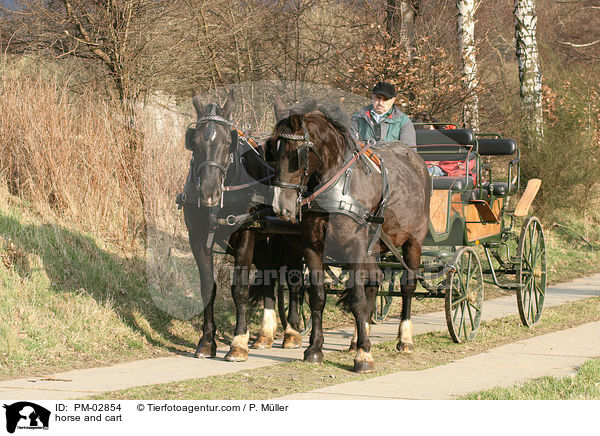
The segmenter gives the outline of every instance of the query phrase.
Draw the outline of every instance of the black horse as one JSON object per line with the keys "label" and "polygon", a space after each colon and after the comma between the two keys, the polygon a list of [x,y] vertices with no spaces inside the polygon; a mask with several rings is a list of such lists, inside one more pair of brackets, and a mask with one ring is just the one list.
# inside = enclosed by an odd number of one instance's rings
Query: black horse
{"label": "black horse", "polygon": [[378,146],[378,160],[385,162],[380,169],[365,157],[368,146],[363,149],[349,136],[349,119],[339,108],[327,106],[311,100],[290,108],[285,108],[279,100],[275,106],[278,122],[271,137],[266,142],[266,152],[273,157],[276,172],[273,208],[281,218],[299,222],[302,232],[302,251],[311,275],[309,302],[312,320],[310,343],[304,354],[304,361],[321,363],[323,346],[322,317],[326,296],[323,286],[323,263],[329,259],[346,265],[350,275],[346,301],[355,318],[357,334],[354,370],[358,372],[371,372],[374,366],[370,351],[369,322],[381,277],[376,261],[378,255],[388,248],[379,241],[380,231],[384,231],[389,243],[401,248],[407,269],[402,281],[402,315],[399,331],[398,349],[405,352],[413,352],[412,327],[410,316],[411,299],[416,287],[416,271],[420,264],[421,248],[428,226],[431,181],[425,163],[413,150],[399,143]]}
{"label": "black horse", "polygon": [[[195,357],[215,357],[217,348],[215,339],[214,302],[216,291],[214,277],[213,244],[222,244],[235,260],[233,275],[232,294],[236,310],[235,335],[225,359],[231,361],[243,361],[247,359],[249,335],[246,317],[250,299],[250,267],[254,263],[257,269],[264,272],[261,282],[252,286],[254,292],[264,296],[264,311],[261,331],[251,347],[258,348],[271,348],[277,326],[274,297],[274,275],[266,272],[280,271],[279,265],[288,265],[290,270],[295,268],[300,269],[301,260],[298,252],[287,250],[284,258],[280,251],[281,239],[277,236],[269,238],[252,228],[245,227],[243,223],[255,217],[273,214],[270,206],[272,194],[268,184],[273,175],[272,169],[264,162],[261,151],[245,138],[240,138],[241,133],[229,119],[235,107],[235,99],[233,89],[222,108],[213,103],[203,106],[197,96],[192,99],[198,120],[186,131],[186,147],[193,152],[190,171],[180,202],[183,206],[184,218],[188,230],[190,246],[198,267],[204,308],[203,334],[196,349]],[[290,295],[290,313],[287,320],[282,315],[282,319],[287,325],[284,348],[300,347],[301,339],[299,332],[298,300],[301,284],[289,283]]]}

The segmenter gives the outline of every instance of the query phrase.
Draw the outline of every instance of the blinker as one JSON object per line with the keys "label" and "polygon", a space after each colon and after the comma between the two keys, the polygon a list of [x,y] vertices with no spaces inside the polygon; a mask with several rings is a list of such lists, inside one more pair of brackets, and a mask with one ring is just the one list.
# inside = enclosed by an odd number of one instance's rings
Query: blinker
{"label": "blinker", "polygon": [[[308,159],[308,155],[309,149],[306,145],[300,146],[297,150],[296,164],[294,169],[290,168],[290,172],[294,172],[299,170],[303,167],[304,167]],[[291,165],[292,161],[290,161]]]}
{"label": "blinker", "polygon": [[185,140],[185,148],[188,150],[193,151],[194,149],[194,141],[195,127],[189,127],[186,129]]}

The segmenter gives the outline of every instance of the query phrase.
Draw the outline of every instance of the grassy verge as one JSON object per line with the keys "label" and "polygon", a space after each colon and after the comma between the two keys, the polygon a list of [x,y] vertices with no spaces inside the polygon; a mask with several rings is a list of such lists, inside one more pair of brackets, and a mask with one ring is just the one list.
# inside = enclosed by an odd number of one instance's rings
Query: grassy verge
{"label": "grassy verge", "polygon": [[572,376],[560,377],[543,377],[531,380],[521,385],[507,388],[494,388],[489,390],[473,393],[463,397],[460,399],[473,400],[600,400],[600,359],[595,359],[584,363],[579,369],[577,373]]}
{"label": "grassy verge", "polygon": [[266,399],[306,391],[355,380],[361,380],[399,371],[420,370],[443,364],[499,346],[519,340],[571,327],[600,319],[600,298],[592,298],[546,309],[543,318],[534,328],[528,329],[522,326],[516,315],[483,323],[479,334],[475,341],[464,344],[453,344],[446,332],[424,334],[415,337],[415,353],[411,355],[399,355],[395,348],[395,343],[386,343],[373,346],[373,356],[376,362],[376,372],[368,375],[359,375],[351,372],[355,353],[343,352],[327,353],[323,365],[310,365],[299,361],[281,364],[248,372],[244,371],[232,374],[158,385],[140,387],[117,392],[109,392],[96,398],[101,399]]}

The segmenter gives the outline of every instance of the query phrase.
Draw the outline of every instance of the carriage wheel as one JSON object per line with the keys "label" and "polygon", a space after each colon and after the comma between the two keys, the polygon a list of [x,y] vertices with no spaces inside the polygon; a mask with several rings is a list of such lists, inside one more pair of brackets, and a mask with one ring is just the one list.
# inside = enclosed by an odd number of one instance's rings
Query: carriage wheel
{"label": "carriage wheel", "polygon": [[540,221],[535,217],[530,217],[523,226],[519,240],[519,257],[520,261],[519,265],[518,276],[520,287],[517,291],[517,303],[521,320],[524,326],[533,326],[541,317],[546,290],[547,280],[547,272],[546,253],[544,235]]}
{"label": "carriage wheel", "polygon": [[458,251],[453,270],[449,272],[448,279],[449,285],[445,295],[445,313],[449,332],[454,342],[459,343],[474,339],[480,325],[484,296],[484,288],[482,268],[477,254],[472,247],[463,247]]}

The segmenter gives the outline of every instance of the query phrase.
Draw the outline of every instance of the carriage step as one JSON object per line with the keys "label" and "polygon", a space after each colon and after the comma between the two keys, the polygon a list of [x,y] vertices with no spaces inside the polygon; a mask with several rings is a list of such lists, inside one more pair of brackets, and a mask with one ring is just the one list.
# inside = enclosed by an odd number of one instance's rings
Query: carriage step
{"label": "carriage step", "polygon": [[488,223],[497,223],[499,222],[498,218],[492,210],[488,202],[484,200],[471,200],[470,203],[474,204],[483,222]]}

